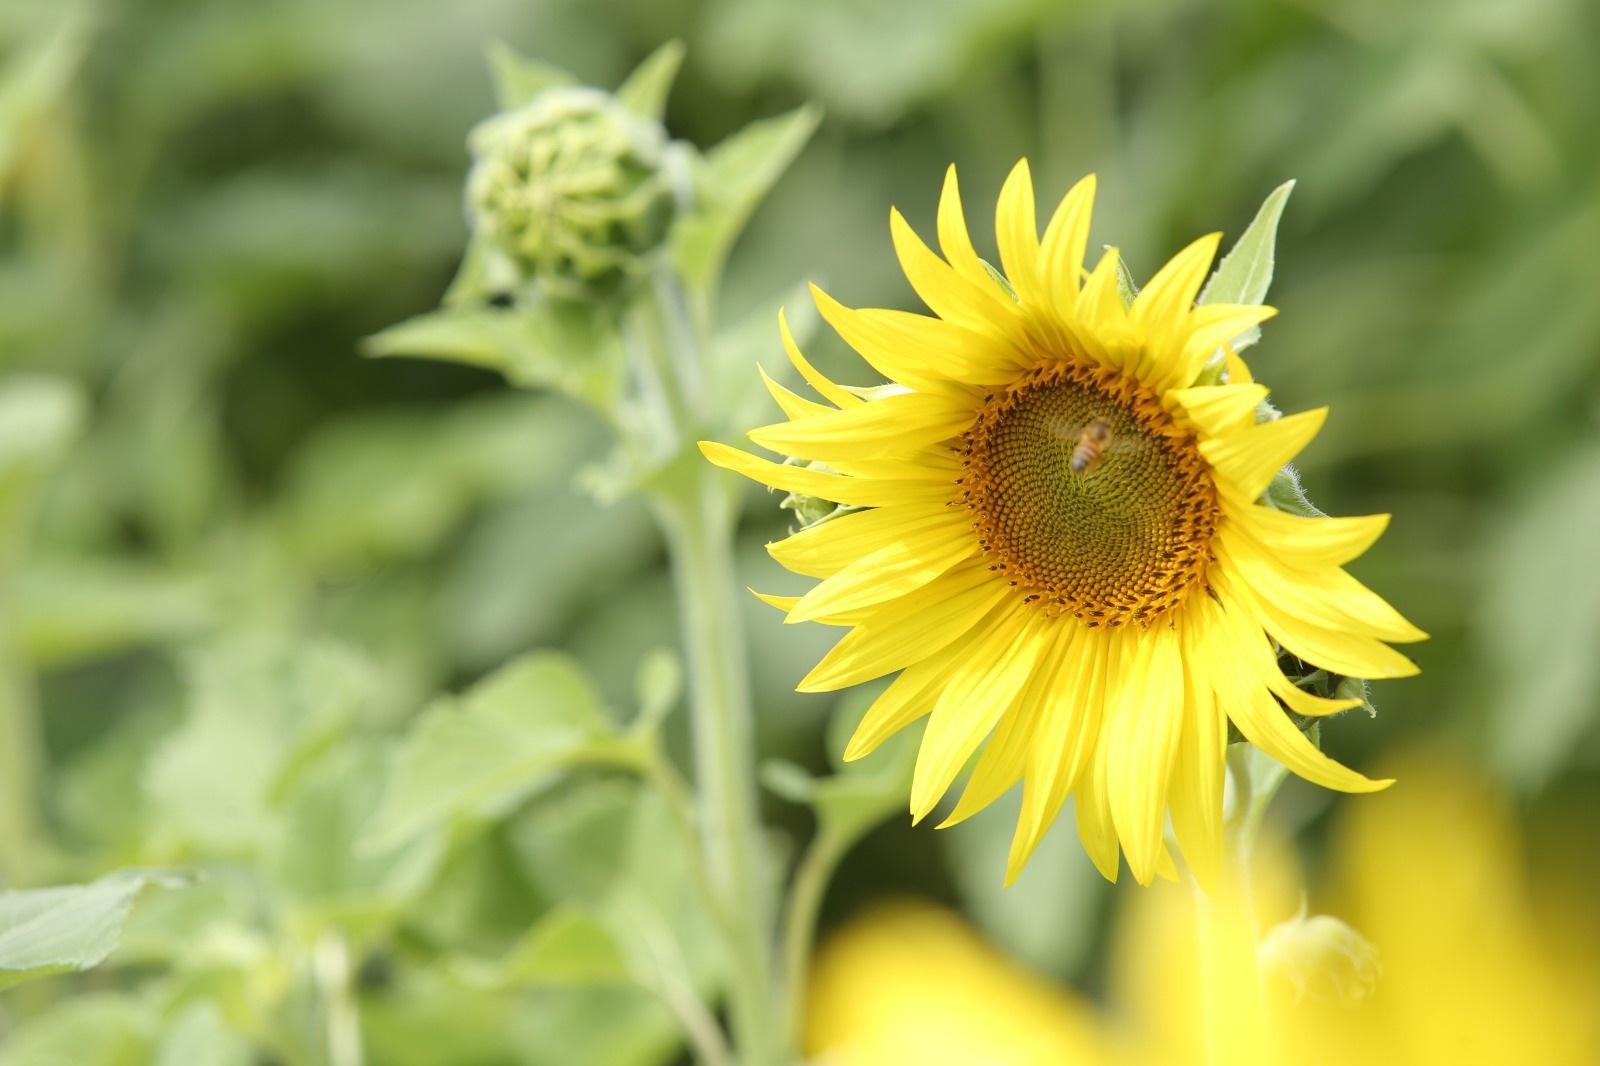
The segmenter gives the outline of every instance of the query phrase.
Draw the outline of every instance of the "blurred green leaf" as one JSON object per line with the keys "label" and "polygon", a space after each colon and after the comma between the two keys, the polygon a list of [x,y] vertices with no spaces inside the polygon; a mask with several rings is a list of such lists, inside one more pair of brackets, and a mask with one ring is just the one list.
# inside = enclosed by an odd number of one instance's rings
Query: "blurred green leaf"
{"label": "blurred green leaf", "polygon": [[283,819],[265,864],[304,923],[335,923],[342,932],[360,935],[374,931],[396,918],[402,908],[425,887],[443,856],[443,833],[418,834],[381,851],[362,847],[362,838],[383,797],[389,762],[385,749],[366,740],[339,746],[305,775],[284,807]]}
{"label": "blurred green leaf", "polygon": [[828,754],[836,772],[826,777],[813,777],[801,767],[783,760],[770,761],[762,766],[761,780],[771,791],[789,801],[810,806],[818,819],[819,829],[844,849],[888,818],[906,809],[921,732],[915,728],[904,730],[885,741],[872,755],[846,764],[841,758],[849,737],[879,689],[856,691],[841,701],[829,721],[827,736]]}
{"label": "blurred green leaf", "polygon": [[88,884],[0,892],[0,988],[51,974],[92,968],[105,960],[115,948],[121,928],[141,890],[148,885],[176,888],[186,884],[189,878],[174,871],[124,870]]}
{"label": "blurred green leaf", "polygon": [[[1291,180],[1280,185],[1270,193],[1249,225],[1220,263],[1201,291],[1197,303],[1258,305],[1264,302],[1273,277],[1277,227],[1295,183]],[[1252,326],[1230,342],[1237,352],[1259,341],[1260,327]]]}
{"label": "blurred green leaf", "polygon": [[9,1031],[4,1046],[0,1048],[0,1066],[147,1066],[152,1060],[156,1024],[149,1008],[130,996],[99,992],[62,1002],[56,1009],[25,1020]]}
{"label": "blurred green leaf", "polygon": [[624,985],[631,981],[624,957],[610,930],[590,914],[573,905],[558,905],[541,918],[494,971],[491,979],[498,985],[535,987],[554,986]]}
{"label": "blurred green leaf", "polygon": [[545,302],[508,309],[472,309],[446,308],[413,317],[364,340],[364,353],[379,357],[423,357],[461,363],[501,372],[514,384],[526,387],[551,388],[605,410],[611,403],[617,387],[619,357],[615,335],[591,310]]}
{"label": "blurred green leaf", "polygon": [[18,611],[14,623],[28,659],[41,666],[56,666],[102,655],[145,643],[193,633],[214,619],[211,591],[203,574],[165,574],[145,564],[108,558],[64,558],[34,557],[25,561],[14,578]]}
{"label": "blurred green leaf", "polygon": [[754,426],[771,421],[776,408],[756,368],[758,364],[780,383],[794,376],[793,368],[783,350],[776,309],[782,308],[797,345],[804,346],[815,332],[820,320],[806,285],[802,283],[794,288],[756,302],[750,312],[718,333],[711,344],[711,377],[716,395],[716,410],[721,414],[718,439],[734,439]]}
{"label": "blurred green leaf", "polygon": [[378,680],[369,663],[351,651],[325,643],[298,643],[275,639],[240,639],[221,643],[193,656],[189,670],[190,700],[184,724],[164,740],[149,761],[144,776],[153,848],[183,851],[196,846],[221,855],[255,854],[272,831],[284,790],[315,756],[364,718],[374,714]]}
{"label": "blurred green leaf", "polygon": [[664,647],[651,649],[640,660],[635,677],[635,691],[639,708],[633,727],[648,736],[657,733],[668,714],[677,706],[683,695],[684,675],[682,660],[676,650]]}
{"label": "blurred green leaf", "polygon": [[229,1029],[221,1011],[215,1003],[197,1002],[183,1009],[170,1024],[157,1046],[153,1066],[251,1066],[255,1061],[254,1051],[248,1041]]}
{"label": "blurred green leaf", "polygon": [[661,45],[634,70],[616,91],[616,97],[622,104],[645,118],[659,121],[663,117],[667,99],[684,57],[685,47],[681,41],[673,40]]}
{"label": "blurred green leaf", "polygon": [[554,65],[522,56],[506,44],[496,41],[488,47],[488,56],[500,110],[514,110],[531,102],[539,94],[550,89],[579,85],[578,79]]}
{"label": "blurred green leaf", "polygon": [[755,209],[811,137],[821,118],[820,110],[805,105],[785,115],[753,122],[706,153],[698,183],[702,203],[674,228],[673,252],[677,267],[688,283],[704,292],[714,287],[730,248]]}
{"label": "blurred green leaf", "polygon": [[40,125],[49,120],[51,110],[60,102],[78,71],[91,39],[91,22],[87,5],[63,4],[55,19],[38,40],[22,42],[6,55],[4,68],[0,70],[0,202],[3,202],[10,175],[23,159]]}
{"label": "blurred green leaf", "polygon": [[1512,783],[1529,792],[1543,787],[1582,748],[1600,713],[1600,577],[1600,571],[1572,562],[1590,556],[1600,521],[1600,449],[1589,442],[1527,490],[1518,506],[1505,508],[1484,557],[1491,561],[1482,611],[1476,622],[1486,654],[1490,681],[1490,732],[1487,745],[1492,762]]}
{"label": "blurred green leaf", "polygon": [[615,733],[589,680],[572,660],[558,654],[541,651],[511,662],[460,696],[439,699],[415,722],[398,751],[383,801],[366,838],[366,848],[390,847],[426,829],[463,818],[484,819],[503,815],[563,770],[589,763],[633,765],[642,757],[638,750]]}
{"label": "blurred green leaf", "polygon": [[49,464],[54,462],[79,432],[85,417],[84,401],[77,388],[66,380],[32,375],[17,375],[0,380],[0,532],[17,519],[17,510],[27,489]]}
{"label": "blurred green leaf", "polygon": [[396,412],[335,422],[310,440],[296,457],[278,505],[295,555],[303,567],[336,569],[397,558],[414,558],[436,549],[476,503],[566,478],[597,437],[594,428],[579,414],[553,399],[503,393],[489,395],[440,414]]}

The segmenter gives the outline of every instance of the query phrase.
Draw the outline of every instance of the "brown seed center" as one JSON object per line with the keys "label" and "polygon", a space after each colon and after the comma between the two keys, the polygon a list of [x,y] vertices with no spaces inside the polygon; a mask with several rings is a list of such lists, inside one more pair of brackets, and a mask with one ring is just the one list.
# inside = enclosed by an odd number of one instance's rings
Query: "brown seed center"
{"label": "brown seed center", "polygon": [[1051,614],[1071,613],[1090,625],[1150,624],[1181,603],[1191,590],[1203,585],[1219,508],[1209,468],[1198,452],[1192,433],[1177,426],[1153,393],[1113,371],[1074,364],[1059,364],[1038,369],[991,395],[965,439],[964,502],[973,513],[976,532],[995,569]]}

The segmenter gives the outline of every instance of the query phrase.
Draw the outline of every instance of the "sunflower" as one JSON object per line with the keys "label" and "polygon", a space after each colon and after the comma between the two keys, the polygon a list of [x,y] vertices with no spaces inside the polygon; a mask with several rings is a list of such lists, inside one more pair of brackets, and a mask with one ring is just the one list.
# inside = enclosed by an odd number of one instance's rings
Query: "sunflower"
{"label": "sunflower", "polygon": [[[899,672],[857,726],[844,758],[861,758],[895,732],[926,716],[909,802],[914,821],[929,815],[975,755],[976,761],[946,826],[969,817],[1022,781],[1023,797],[1006,876],[1013,880],[1071,794],[1083,845],[1104,876],[1116,879],[1119,847],[1139,883],[1176,872],[1163,835],[1168,815],[1185,862],[1207,880],[1220,862],[1227,725],[1306,780],[1356,793],[1386,787],[1326,757],[1286,715],[1323,716],[1358,704],[1305,692],[1280,671],[1277,649],[1341,676],[1378,679],[1413,674],[1416,666],[1386,644],[1425,636],[1342,568],[1379,537],[1389,517],[1302,517],[1261,502],[1269,483],[1321,428],[1327,409],[1258,420],[1265,395],[1229,342],[1275,313],[1265,306],[1195,304],[1221,235],[1205,235],[1174,256],[1130,302],[1124,298],[1115,248],[1084,271],[1095,179],[1086,177],[1067,193],[1040,236],[1026,160],[1004,182],[995,218],[1002,275],[976,255],[950,168],[936,218],[941,259],[894,210],[890,230],[904,274],[933,315],[846,307],[813,286],[820,314],[889,384],[865,389],[842,386],[815,370],[779,319],[788,355],[822,403],[765,380],[787,420],[751,431],[750,440],[793,461],[777,463],[716,442],[700,445],[710,461],[776,489],[838,503],[834,515],[768,547],[780,565],[821,581],[800,597],[763,596],[794,622],[813,621],[850,629],[797,687],[802,691],[831,691]],[[1226,372],[1210,370],[1220,350]]]}

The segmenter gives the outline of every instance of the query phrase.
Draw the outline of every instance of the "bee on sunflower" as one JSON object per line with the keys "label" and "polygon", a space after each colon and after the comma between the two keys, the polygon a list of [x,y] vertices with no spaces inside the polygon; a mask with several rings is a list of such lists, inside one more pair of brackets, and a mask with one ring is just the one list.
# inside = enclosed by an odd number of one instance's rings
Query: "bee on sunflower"
{"label": "bee on sunflower", "polygon": [[926,717],[909,800],[914,820],[925,819],[976,755],[965,789],[944,825],[959,823],[1021,782],[1024,796],[1006,873],[1014,880],[1070,794],[1083,844],[1102,874],[1115,880],[1121,851],[1139,883],[1176,872],[1163,835],[1168,816],[1183,859],[1205,881],[1221,862],[1227,726],[1301,776],[1328,788],[1357,793],[1386,787],[1324,756],[1285,712],[1317,718],[1361,703],[1307,692],[1280,670],[1278,649],[1339,676],[1374,679],[1412,675],[1415,665],[1387,645],[1426,636],[1342,568],[1378,539],[1388,516],[1316,517],[1280,511],[1262,500],[1269,484],[1321,428],[1327,409],[1257,420],[1266,394],[1229,343],[1276,312],[1261,305],[1196,303],[1221,238],[1213,233],[1185,247],[1129,301],[1114,247],[1084,269],[1095,180],[1086,177],[1067,193],[1040,236],[1026,160],[1004,182],[995,217],[1002,274],[976,255],[950,168],[936,218],[941,258],[893,211],[890,233],[906,277],[933,315],[846,307],[813,287],[820,314],[890,384],[862,390],[832,382],[806,361],[779,315],[788,356],[822,403],[766,380],[787,420],[751,431],[751,441],[794,460],[778,463],[716,442],[700,445],[709,461],[771,487],[841,505],[833,514],[768,547],[785,568],[821,580],[802,597],[763,596],[794,622],[813,621],[850,629],[799,684],[801,691],[831,691],[899,672],[857,727],[844,757],[864,757],[891,734]]}

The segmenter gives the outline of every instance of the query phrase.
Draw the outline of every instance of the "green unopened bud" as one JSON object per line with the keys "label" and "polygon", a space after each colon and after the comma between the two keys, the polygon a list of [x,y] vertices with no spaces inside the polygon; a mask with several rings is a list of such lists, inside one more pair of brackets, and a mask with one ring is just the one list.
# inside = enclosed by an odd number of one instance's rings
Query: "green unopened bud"
{"label": "green unopened bud", "polygon": [[1303,912],[1271,929],[1257,951],[1263,975],[1291,989],[1296,1001],[1307,999],[1348,1007],[1357,1006],[1375,991],[1381,968],[1378,951],[1371,943],[1340,919],[1326,915],[1307,916]]}
{"label": "green unopened bud", "polygon": [[[821,498],[798,493],[789,493],[779,505],[783,509],[791,511],[799,521],[801,528],[806,528],[842,514],[859,509],[852,506],[841,505]],[[785,465],[796,465],[826,473],[832,472],[830,467],[819,461],[804,461],[791,458],[786,460]]]}
{"label": "green unopened bud", "polygon": [[559,88],[542,93],[526,106],[488,119],[474,130],[469,141],[475,160],[467,185],[467,206],[476,235],[490,255],[489,281],[514,287],[529,284],[552,296],[579,301],[615,295],[648,270],[651,257],[664,242],[674,219],[686,205],[690,184],[684,147],[670,141],[662,125],[633,112],[603,91],[585,88]]}

